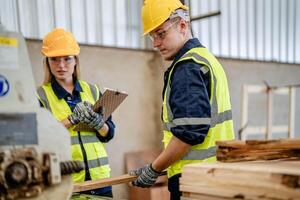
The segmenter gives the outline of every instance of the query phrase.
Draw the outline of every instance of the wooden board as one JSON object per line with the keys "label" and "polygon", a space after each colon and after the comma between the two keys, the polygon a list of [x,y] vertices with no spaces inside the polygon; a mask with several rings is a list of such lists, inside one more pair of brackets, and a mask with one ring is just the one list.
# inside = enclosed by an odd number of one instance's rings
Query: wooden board
{"label": "wooden board", "polygon": [[[80,183],[74,184],[73,192],[78,192],[90,190],[108,186],[120,184],[124,183],[128,183],[137,179],[137,176],[134,176],[127,174],[116,177],[108,178],[99,180],[91,181],[86,181],[82,183]],[[166,171],[163,171],[160,175],[160,176],[164,176],[167,174]]]}
{"label": "wooden board", "polygon": [[300,139],[282,139],[278,140],[249,140],[243,141],[239,140],[225,141],[218,141],[215,143],[219,146],[217,147],[226,147],[235,149],[236,148],[242,148],[246,149],[250,148],[261,149],[300,149]]}
{"label": "wooden board", "polygon": [[212,196],[217,198],[232,199],[239,197],[246,199],[278,199],[285,200],[300,199],[300,161],[259,161],[257,162],[225,163],[206,163],[186,165],[183,170],[182,176],[180,180],[180,190],[184,192],[187,197],[191,197],[191,199],[203,199],[202,196]]}
{"label": "wooden board", "polygon": [[80,183],[74,184],[73,192],[80,192],[95,189],[108,186],[119,184],[126,183],[136,180],[137,178],[136,176],[132,176],[128,174],[127,174],[116,177],[103,179],[95,181],[86,181],[82,183]]}
{"label": "wooden board", "polygon": [[250,160],[268,160],[285,159],[289,159],[291,158],[300,160],[300,139],[283,139],[281,140],[257,140],[237,141],[239,140],[231,141],[218,141],[217,144],[218,145],[217,156],[218,161],[227,162],[252,161]]}
{"label": "wooden board", "polygon": [[[103,107],[104,109],[104,115],[103,117],[105,122],[114,111],[125,99],[128,95],[126,93],[113,90],[109,89],[106,89],[105,91],[98,101],[93,105],[93,109],[95,112],[99,112],[100,108]],[[96,130],[92,129],[85,124],[81,123],[80,123],[72,130],[77,131],[94,131]]]}

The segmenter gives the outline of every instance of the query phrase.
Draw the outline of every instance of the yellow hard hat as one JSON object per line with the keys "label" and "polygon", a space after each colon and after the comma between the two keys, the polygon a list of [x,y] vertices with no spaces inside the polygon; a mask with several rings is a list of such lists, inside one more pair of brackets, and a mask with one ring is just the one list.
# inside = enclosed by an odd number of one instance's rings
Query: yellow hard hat
{"label": "yellow hard hat", "polygon": [[48,57],[67,56],[74,55],[78,55],[80,51],[79,45],[78,44],[75,38],[71,32],[68,32],[63,29],[59,28],[57,28],[47,34],[43,40],[43,44],[41,52],[44,56]]}
{"label": "yellow hard hat", "polygon": [[142,13],[143,31],[143,35],[145,35],[152,31],[158,27],[166,21],[174,11],[181,8],[181,9],[188,10],[188,7],[184,5],[178,0],[145,0],[142,9]]}

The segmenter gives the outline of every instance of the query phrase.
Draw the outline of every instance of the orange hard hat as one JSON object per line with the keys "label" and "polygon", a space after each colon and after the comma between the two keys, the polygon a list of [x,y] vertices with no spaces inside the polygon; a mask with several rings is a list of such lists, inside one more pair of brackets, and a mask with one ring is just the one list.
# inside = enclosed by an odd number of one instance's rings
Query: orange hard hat
{"label": "orange hard hat", "polygon": [[179,9],[188,10],[188,7],[184,5],[178,0],[144,0],[144,4],[142,8],[142,14],[141,12],[142,17],[143,27],[143,35],[145,35],[157,28],[167,20],[175,10]]}
{"label": "orange hard hat", "polygon": [[65,56],[78,55],[80,51],[79,45],[78,44],[75,38],[72,33],[64,30],[65,29],[60,28],[56,28],[45,36],[43,40],[43,44],[41,52],[44,56],[49,57]]}

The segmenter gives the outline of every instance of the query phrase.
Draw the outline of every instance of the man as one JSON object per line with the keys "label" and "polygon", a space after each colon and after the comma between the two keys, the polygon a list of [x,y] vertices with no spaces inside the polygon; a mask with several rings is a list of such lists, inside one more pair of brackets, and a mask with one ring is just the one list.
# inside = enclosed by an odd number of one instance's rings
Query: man
{"label": "man", "polygon": [[198,39],[192,37],[188,9],[178,0],[145,0],[142,10],[142,18],[144,31],[144,35],[149,34],[153,44],[154,48],[158,49],[164,60],[172,61],[171,65],[165,73],[164,80],[163,101],[162,118],[164,125],[164,143],[165,149],[152,163],[144,167],[130,172],[133,175],[138,175],[138,179],[131,183],[135,186],[142,187],[149,187],[153,185],[160,174],[163,170],[167,169],[168,175],[168,188],[171,194],[171,199],[174,200],[180,199],[181,194],[179,190],[179,179],[181,175],[183,166],[190,163],[208,162],[212,162],[216,160],[216,146],[215,142],[219,140],[230,140],[234,139],[233,125],[230,100],[226,76],[221,65],[217,60],[205,47],[201,45]]}

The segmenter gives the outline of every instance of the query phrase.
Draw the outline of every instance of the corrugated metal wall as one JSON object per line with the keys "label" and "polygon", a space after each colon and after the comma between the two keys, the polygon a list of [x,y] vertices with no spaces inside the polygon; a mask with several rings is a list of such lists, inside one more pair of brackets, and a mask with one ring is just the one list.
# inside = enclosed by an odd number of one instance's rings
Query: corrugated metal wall
{"label": "corrugated metal wall", "polygon": [[[300,63],[300,14],[296,11],[300,9],[300,1],[294,0],[186,0],[185,2],[189,4],[192,16],[196,16],[220,10],[222,15],[192,22],[192,26],[194,34],[207,47],[217,56],[232,58],[293,63]],[[150,44],[148,39],[140,37],[141,33],[140,10],[143,0],[46,0],[0,0],[0,18],[1,22],[8,30],[21,31],[26,38],[37,38],[42,39],[46,33],[50,31],[55,27],[62,27],[73,32],[80,43],[91,44],[130,48],[151,48]]]}
{"label": "corrugated metal wall", "polygon": [[221,15],[217,17],[213,17],[195,22],[193,22],[193,29],[194,35],[199,37],[203,44],[218,56],[234,58],[268,61],[274,61],[292,63],[300,63],[300,15],[298,11],[300,8],[300,1],[294,0],[190,0],[191,15],[193,16],[219,10],[221,11]]}
{"label": "corrugated metal wall", "polygon": [[73,32],[79,42],[87,44],[95,44],[120,47],[135,48],[143,48],[144,42],[140,35],[141,30],[140,19],[140,9],[142,5],[142,1],[119,0],[0,0],[0,20],[6,29],[14,31],[20,31],[26,38],[33,38],[42,39],[46,33],[50,31],[55,27],[61,27]]}

